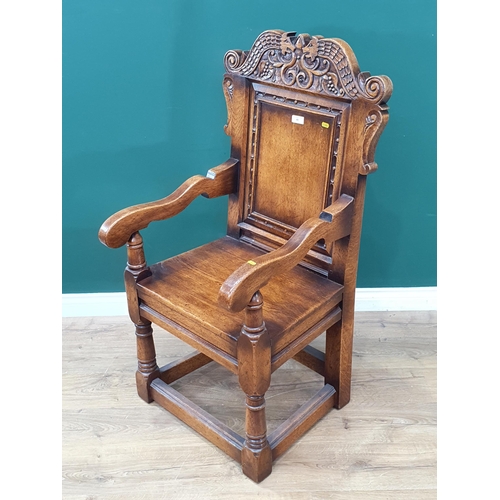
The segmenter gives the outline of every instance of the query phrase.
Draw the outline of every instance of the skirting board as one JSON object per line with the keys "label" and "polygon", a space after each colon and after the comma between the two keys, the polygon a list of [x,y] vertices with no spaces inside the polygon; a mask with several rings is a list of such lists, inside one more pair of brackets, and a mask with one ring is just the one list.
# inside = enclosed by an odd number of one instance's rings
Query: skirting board
{"label": "skirting board", "polygon": [[[409,288],[361,288],[356,290],[356,296],[355,311],[398,311],[437,310],[437,287],[411,287]],[[96,293],[62,294],[62,317],[103,316],[128,316],[126,297],[124,292],[118,293]]]}

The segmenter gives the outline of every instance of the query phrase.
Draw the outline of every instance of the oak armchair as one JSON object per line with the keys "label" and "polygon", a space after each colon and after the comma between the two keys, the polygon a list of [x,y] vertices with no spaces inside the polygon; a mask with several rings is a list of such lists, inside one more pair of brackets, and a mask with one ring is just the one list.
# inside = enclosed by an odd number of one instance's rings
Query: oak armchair
{"label": "oak armchair", "polygon": [[[376,170],[375,147],[388,119],[387,104],[393,88],[390,78],[361,73],[352,49],[341,40],[274,30],[261,33],[249,51],[227,51],[223,84],[228,113],[226,132],[231,138],[230,158],[203,176],[192,177],[165,199],[124,209],[107,219],[99,231],[99,240],[112,249],[127,244],[128,260],[125,272],[125,286],[130,317],[136,327],[138,367],[136,376],[138,395],[148,403],[154,401],[171,412],[240,463],[245,474],[258,483],[271,473],[272,461],[285,452],[288,447],[333,407],[340,409],[349,402],[350,392],[355,290],[366,175]],[[140,231],[153,222],[176,216],[198,195],[210,198],[229,195],[227,236],[148,267],[145,259]],[[246,432],[243,438],[173,389],[169,384],[213,360],[237,375],[246,399]],[[271,374],[291,357],[325,377],[324,387],[276,430],[267,436],[264,397],[271,382]],[[152,330],[152,322],[196,348],[194,354],[161,368],[157,365]],[[326,331],[326,345],[324,354],[307,344]]]}

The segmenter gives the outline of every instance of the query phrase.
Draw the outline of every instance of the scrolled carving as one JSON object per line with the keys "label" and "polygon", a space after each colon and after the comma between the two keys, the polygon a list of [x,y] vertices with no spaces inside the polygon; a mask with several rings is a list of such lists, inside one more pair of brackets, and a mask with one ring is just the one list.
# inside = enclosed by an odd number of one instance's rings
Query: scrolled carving
{"label": "scrolled carving", "polygon": [[226,102],[228,116],[227,117],[227,123],[224,127],[225,133],[229,136],[231,136],[231,130],[232,108],[232,101],[234,90],[234,84],[232,79],[226,76],[223,81],[223,89]]}
{"label": "scrolled carving", "polygon": [[377,110],[373,110],[366,116],[365,121],[365,132],[374,124],[381,119],[380,114]]}
{"label": "scrolled carving", "polygon": [[246,56],[241,50],[230,50],[225,54],[224,59],[224,65],[228,71],[233,71],[240,66],[241,66]]}
{"label": "scrolled carving", "polygon": [[270,30],[261,34],[248,52],[233,50],[226,53],[224,63],[227,71],[260,81],[265,81],[306,90],[354,99],[361,98],[377,103],[388,100],[392,89],[392,84],[387,77],[372,77],[367,73],[360,73],[356,59],[348,44],[338,39],[327,39],[320,36],[311,36],[307,34],[297,35],[293,32],[286,32],[279,30]]}
{"label": "scrolled carving", "polygon": [[368,73],[360,73],[358,79],[360,87],[366,95],[376,102],[387,102],[391,96],[392,90],[392,83],[386,76],[372,76]]}
{"label": "scrolled carving", "polygon": [[374,109],[370,110],[366,117],[364,133],[363,150],[363,163],[360,169],[359,174],[366,175],[375,171],[378,167],[374,160],[375,149],[379,138],[388,120],[387,110],[383,109]]}
{"label": "scrolled carving", "polygon": [[225,92],[226,92],[229,99],[232,99],[234,90],[234,85],[232,79],[226,77],[223,82]]}

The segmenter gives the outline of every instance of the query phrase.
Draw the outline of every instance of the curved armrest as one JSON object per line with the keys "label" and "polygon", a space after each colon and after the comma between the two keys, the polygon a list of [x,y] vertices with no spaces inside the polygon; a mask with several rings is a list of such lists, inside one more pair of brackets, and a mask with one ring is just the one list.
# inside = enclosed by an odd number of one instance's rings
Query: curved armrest
{"label": "curved armrest", "polygon": [[100,228],[98,236],[100,241],[105,245],[111,248],[117,248],[125,244],[133,233],[145,228],[152,222],[166,219],[175,216],[183,210],[200,194],[208,198],[212,198],[234,193],[236,188],[238,160],[231,158],[222,164],[208,171],[206,177],[200,175],[194,176],[186,181],[169,196],[160,200],[133,206],[122,210],[109,217]]}
{"label": "curved armrest", "polygon": [[337,240],[350,234],[353,210],[353,197],[344,194],[322,212],[318,218],[312,218],[305,221],[282,247],[259,257],[240,266],[222,285],[219,292],[219,305],[235,312],[240,311],[246,307],[254,293],[267,283],[272,277],[289,270],[299,263],[318,240],[323,239],[329,242]]}

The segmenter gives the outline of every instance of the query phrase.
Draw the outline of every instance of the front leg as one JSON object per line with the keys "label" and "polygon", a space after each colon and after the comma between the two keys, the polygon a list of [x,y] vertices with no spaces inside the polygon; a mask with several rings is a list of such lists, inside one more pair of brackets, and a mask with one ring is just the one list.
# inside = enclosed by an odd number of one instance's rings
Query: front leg
{"label": "front leg", "polygon": [[154,379],[159,377],[160,373],[156,360],[156,355],[154,342],[152,334],[153,332],[150,321],[143,320],[136,325],[137,354],[138,362],[138,368],[136,372],[136,381],[138,394],[146,403],[151,403],[153,400],[150,393],[150,384]]}
{"label": "front leg", "polygon": [[150,384],[155,378],[159,377],[160,373],[156,360],[156,355],[151,322],[140,317],[139,300],[137,294],[136,283],[145,277],[151,274],[147,266],[144,254],[142,237],[137,231],[130,238],[127,244],[127,267],[125,271],[125,284],[130,318],[136,326],[136,332],[138,367],[136,374],[136,381],[138,394],[146,403],[151,403],[153,400],[150,394]]}
{"label": "front leg", "polygon": [[267,437],[267,430],[265,412],[265,401],[264,396],[270,384],[271,372],[271,346],[269,336],[263,320],[262,307],[262,295],[257,291],[253,296],[245,311],[245,321],[237,345],[238,368],[239,383],[246,396],[246,437],[241,456],[242,469],[244,473],[254,481],[259,482],[266,478],[272,471],[272,452]]}

